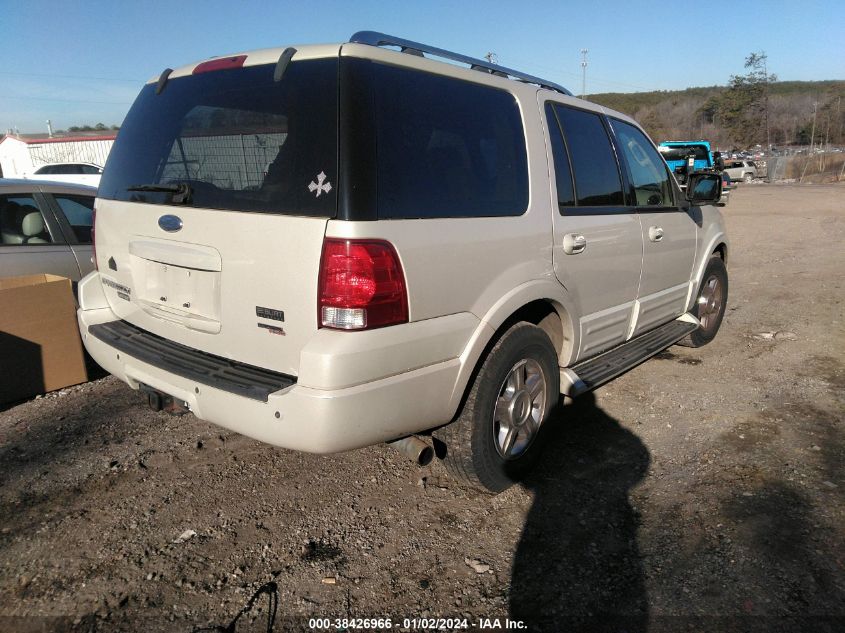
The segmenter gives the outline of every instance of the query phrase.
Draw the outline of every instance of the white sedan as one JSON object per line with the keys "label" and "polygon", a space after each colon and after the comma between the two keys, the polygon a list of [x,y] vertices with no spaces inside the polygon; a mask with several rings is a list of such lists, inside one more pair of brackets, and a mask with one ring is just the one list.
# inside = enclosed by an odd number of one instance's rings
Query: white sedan
{"label": "white sedan", "polygon": [[102,167],[92,163],[54,163],[52,164],[43,165],[27,176],[27,178],[33,178],[41,180],[47,180],[79,184],[96,187],[98,188],[102,172]]}

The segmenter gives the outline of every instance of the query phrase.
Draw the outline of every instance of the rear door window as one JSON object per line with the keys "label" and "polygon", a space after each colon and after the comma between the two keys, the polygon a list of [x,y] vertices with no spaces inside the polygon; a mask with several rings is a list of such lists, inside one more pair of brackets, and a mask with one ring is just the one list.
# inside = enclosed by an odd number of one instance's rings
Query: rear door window
{"label": "rear door window", "polygon": [[99,197],[167,205],[174,203],[174,193],[151,191],[152,186],[175,186],[183,183],[191,189],[186,205],[205,208],[328,217],[336,215],[337,157],[337,58],[291,62],[280,82],[274,81],[274,64],[205,72],[169,80],[159,95],[154,84],[145,86],[127,116],[112,149],[99,188]]}
{"label": "rear door window", "polygon": [[595,113],[555,104],[553,108],[563,130],[571,159],[574,176],[577,206],[621,206],[625,203],[621,179],[614,150],[600,115]]}

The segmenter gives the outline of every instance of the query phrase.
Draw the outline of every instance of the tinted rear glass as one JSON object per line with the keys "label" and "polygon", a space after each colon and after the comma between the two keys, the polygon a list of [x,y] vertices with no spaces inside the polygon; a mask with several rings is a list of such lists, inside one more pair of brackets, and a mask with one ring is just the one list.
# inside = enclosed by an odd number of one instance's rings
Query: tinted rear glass
{"label": "tinted rear glass", "polygon": [[574,174],[578,206],[615,206],[624,204],[624,195],[614,151],[606,130],[598,114],[555,104],[554,108],[564,132],[571,157]]}
{"label": "tinted rear glass", "polygon": [[545,109],[552,149],[559,209],[562,213],[564,207],[575,205],[575,201],[570,164],[561,131],[551,103],[547,103]]}
{"label": "tinted rear glass", "polygon": [[708,153],[706,147],[699,145],[692,145],[688,146],[661,146],[658,148],[665,161],[684,161],[692,154],[695,160],[708,160]]}
{"label": "tinted rear glass", "polygon": [[291,62],[280,82],[273,81],[274,64],[210,72],[170,80],[158,96],[153,85],[145,86],[126,118],[111,152],[99,188],[99,196],[117,200],[172,204],[173,193],[130,190],[139,186],[186,183],[192,188],[188,206],[220,209],[331,217],[336,214],[337,148],[337,59]]}
{"label": "tinted rear glass", "polygon": [[448,77],[376,63],[357,62],[352,70],[361,80],[371,82],[376,119],[378,218],[474,217],[520,215],[526,211],[528,203],[528,175],[524,136],[520,112],[514,97],[506,91]]}

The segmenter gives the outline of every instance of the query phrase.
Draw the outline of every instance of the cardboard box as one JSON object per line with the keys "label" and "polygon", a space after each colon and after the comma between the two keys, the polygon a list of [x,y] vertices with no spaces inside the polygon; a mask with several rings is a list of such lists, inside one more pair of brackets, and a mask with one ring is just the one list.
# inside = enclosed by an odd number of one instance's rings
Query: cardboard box
{"label": "cardboard box", "polygon": [[48,273],[28,276],[0,278],[0,403],[18,400],[87,381],[85,362],[76,317],[76,306],[69,279]]}

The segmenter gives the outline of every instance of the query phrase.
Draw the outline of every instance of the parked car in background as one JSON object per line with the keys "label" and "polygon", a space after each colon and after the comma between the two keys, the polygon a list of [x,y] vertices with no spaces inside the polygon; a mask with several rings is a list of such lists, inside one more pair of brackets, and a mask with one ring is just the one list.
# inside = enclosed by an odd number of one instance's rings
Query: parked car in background
{"label": "parked car in background", "polygon": [[101,166],[91,163],[78,163],[56,163],[41,166],[26,177],[38,179],[79,184],[95,187],[99,186],[100,178],[103,170]]}
{"label": "parked car in background", "polygon": [[729,201],[730,193],[734,187],[733,183],[729,175],[725,172],[721,172],[722,184],[722,191],[721,196],[718,203],[719,206],[725,206]]}
{"label": "parked car in background", "polygon": [[63,276],[77,282],[94,268],[92,262],[92,219],[96,188],[82,185],[32,180],[0,180],[0,276],[14,276],[47,273]]}
{"label": "parked car in background", "polygon": [[750,182],[757,177],[757,166],[753,161],[747,160],[733,160],[726,163],[724,171],[730,176],[732,180],[742,180],[746,182]]}

